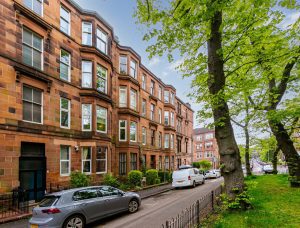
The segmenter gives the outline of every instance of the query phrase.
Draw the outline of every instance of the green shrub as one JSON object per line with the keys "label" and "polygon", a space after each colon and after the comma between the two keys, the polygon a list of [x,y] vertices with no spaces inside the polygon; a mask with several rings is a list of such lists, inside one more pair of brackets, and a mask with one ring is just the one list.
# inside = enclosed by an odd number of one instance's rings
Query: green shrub
{"label": "green shrub", "polygon": [[146,181],[147,185],[151,185],[155,184],[156,179],[160,178],[158,176],[158,171],[155,169],[150,169],[146,171]]}
{"label": "green shrub", "polygon": [[206,160],[203,160],[199,162],[201,169],[205,170],[209,170],[210,169],[212,165],[210,161]]}
{"label": "green shrub", "polygon": [[160,184],[161,183],[160,178],[156,178],[158,179],[155,179],[155,184]]}
{"label": "green shrub", "polygon": [[86,174],[79,172],[72,172],[70,176],[70,184],[72,188],[83,187],[89,186],[91,181],[90,178],[91,177],[86,175]]}
{"label": "green shrub", "polygon": [[129,172],[128,175],[128,181],[131,186],[141,186],[141,182],[143,175],[141,171],[137,170],[133,170]]}
{"label": "green shrub", "polygon": [[130,189],[130,186],[128,184],[122,183],[121,185],[120,183],[119,189],[124,190],[122,191],[126,191]]}
{"label": "green shrub", "polygon": [[172,172],[164,171],[166,172],[162,171],[158,171],[158,175],[161,183],[164,182],[171,182],[172,180]]}
{"label": "green shrub", "polygon": [[199,169],[201,165],[200,166],[200,162],[193,162],[192,165],[194,168],[198,168]]}
{"label": "green shrub", "polygon": [[116,177],[115,177],[111,174],[110,173],[105,175],[104,174],[104,178],[103,182],[106,186],[107,185],[118,188],[120,185],[120,184]]}

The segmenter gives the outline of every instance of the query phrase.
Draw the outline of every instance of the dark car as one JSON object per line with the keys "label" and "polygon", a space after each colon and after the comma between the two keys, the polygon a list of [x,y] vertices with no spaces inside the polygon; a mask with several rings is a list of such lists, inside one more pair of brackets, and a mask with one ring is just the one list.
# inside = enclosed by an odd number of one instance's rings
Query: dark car
{"label": "dark car", "polygon": [[132,213],[136,212],[141,204],[141,198],[137,193],[129,192],[124,192],[118,189],[108,186],[94,186],[92,187],[78,188],[59,192],[46,195],[44,199],[40,202],[38,206],[33,209],[32,217],[29,222],[29,227],[32,228],[42,227],[53,228],[70,227],[83,228],[87,224],[105,217],[107,217],[121,212],[128,211]]}

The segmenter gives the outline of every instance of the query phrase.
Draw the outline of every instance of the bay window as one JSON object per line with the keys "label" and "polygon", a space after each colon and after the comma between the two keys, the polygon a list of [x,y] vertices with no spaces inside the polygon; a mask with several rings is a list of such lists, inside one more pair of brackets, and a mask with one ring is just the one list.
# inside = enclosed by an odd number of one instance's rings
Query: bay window
{"label": "bay window", "polygon": [[97,90],[103,93],[107,93],[107,69],[106,69],[100,65],[98,63],[97,68]]}
{"label": "bay window", "polygon": [[130,122],[130,141],[133,142],[137,142],[137,123],[135,122]]}
{"label": "bay window", "polygon": [[100,29],[98,28],[97,27],[96,36],[96,41],[97,49],[98,49],[102,52],[106,54],[107,54],[107,47],[108,39],[108,35]]}
{"label": "bay window", "polygon": [[96,173],[106,173],[107,171],[107,147],[96,147]]}
{"label": "bay window", "polygon": [[90,174],[91,172],[92,165],[91,160],[92,156],[91,155],[91,147],[82,147],[82,173]]}
{"label": "bay window", "polygon": [[133,89],[131,89],[130,92],[130,108],[136,111],[137,109],[137,91]]}
{"label": "bay window", "polygon": [[127,87],[121,86],[119,89],[119,107],[127,107]]}
{"label": "bay window", "polygon": [[103,133],[107,133],[107,109],[99,106],[97,104],[96,109],[97,125],[97,126],[96,130],[99,132]]}
{"label": "bay window", "polygon": [[82,87],[87,88],[92,88],[92,62],[90,61],[82,61]]}
{"label": "bay window", "polygon": [[127,141],[127,121],[125,120],[119,120],[119,141]]}
{"label": "bay window", "polygon": [[130,76],[131,76],[136,79],[137,77],[137,70],[136,67],[137,69],[137,65],[136,61],[132,60],[130,62]]}
{"label": "bay window", "polygon": [[82,130],[85,131],[91,131],[92,127],[92,105],[90,104],[82,104]]}
{"label": "bay window", "polygon": [[127,74],[127,56],[120,56],[119,61],[120,61],[119,65],[120,63],[119,68],[120,74]]}
{"label": "bay window", "polygon": [[85,45],[91,46],[92,44],[92,23],[88,22],[82,22],[82,44]]}

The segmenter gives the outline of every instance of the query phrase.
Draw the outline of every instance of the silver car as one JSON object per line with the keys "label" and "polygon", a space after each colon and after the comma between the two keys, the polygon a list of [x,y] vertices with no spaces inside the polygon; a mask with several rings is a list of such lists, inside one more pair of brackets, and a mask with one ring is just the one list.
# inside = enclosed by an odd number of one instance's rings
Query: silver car
{"label": "silver car", "polygon": [[69,227],[76,228],[80,228],[85,227],[85,225],[92,222],[121,212],[128,211],[132,213],[136,212],[141,204],[141,199],[138,194],[131,192],[124,192],[111,186],[94,186],[92,187],[88,187],[72,189],[46,195],[44,199],[40,202],[38,206],[33,209],[32,217],[29,221],[29,227],[32,228],[42,227],[53,228],[65,228]]}

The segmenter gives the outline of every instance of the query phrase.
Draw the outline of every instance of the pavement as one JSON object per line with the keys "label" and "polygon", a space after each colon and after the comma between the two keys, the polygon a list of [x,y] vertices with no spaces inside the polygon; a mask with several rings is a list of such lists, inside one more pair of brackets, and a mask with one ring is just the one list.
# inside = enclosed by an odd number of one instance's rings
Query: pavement
{"label": "pavement", "polygon": [[[124,213],[110,217],[89,225],[86,227],[97,228],[113,228],[118,227],[127,228],[150,228],[161,227],[163,223],[180,213],[183,210],[191,205],[197,200],[208,193],[217,188],[223,182],[223,178],[207,180],[205,184],[198,186],[195,188],[187,188],[176,190],[170,190],[164,187],[163,193],[156,195],[150,195],[151,191],[143,196],[142,204],[138,212],[132,214]],[[0,228],[26,228],[28,223],[28,219],[23,219],[18,221],[17,221],[0,225]]]}

